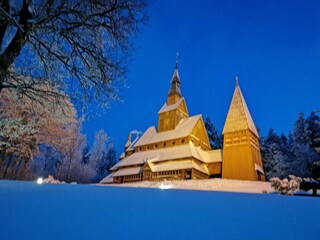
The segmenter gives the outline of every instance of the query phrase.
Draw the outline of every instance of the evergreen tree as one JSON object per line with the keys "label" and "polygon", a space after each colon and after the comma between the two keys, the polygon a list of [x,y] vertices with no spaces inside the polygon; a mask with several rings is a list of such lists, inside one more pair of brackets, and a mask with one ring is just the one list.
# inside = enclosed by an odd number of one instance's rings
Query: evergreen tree
{"label": "evergreen tree", "polygon": [[315,156],[315,160],[311,165],[310,169],[311,173],[311,176],[316,179],[320,178],[320,120],[319,116],[317,116],[315,112],[311,112],[309,116],[306,120],[306,127],[308,136],[308,140],[311,148],[316,150]]}
{"label": "evergreen tree", "polygon": [[108,148],[104,149],[100,160],[96,168],[96,175],[94,179],[94,182],[98,182],[100,181],[106,176],[110,173],[110,168],[114,165],[116,164],[116,152],[113,143],[109,142],[108,144]]}
{"label": "evergreen tree", "polygon": [[319,157],[315,150],[311,147],[312,141],[311,133],[314,132],[312,121],[313,121],[314,117],[312,113],[308,119],[308,121],[304,119],[303,115],[304,114],[300,113],[294,127],[293,138],[290,142],[290,149],[292,156],[292,161],[290,164],[290,174],[302,177],[309,177],[312,175],[311,170],[312,165]]}
{"label": "evergreen tree", "polygon": [[110,145],[109,143],[109,148],[107,154],[106,153],[107,164],[108,162],[107,167],[106,172],[105,172],[103,177],[110,173],[110,168],[114,166],[115,165],[117,161],[116,160],[116,151],[114,146],[112,142]]}
{"label": "evergreen tree", "polygon": [[288,168],[287,161],[288,160],[283,147],[281,146],[284,146],[286,142],[286,138],[283,136],[279,137],[273,129],[271,128],[268,133],[267,137],[264,140],[261,145],[261,152],[264,169],[267,179],[273,178],[274,177],[278,177],[282,178],[287,176],[287,172]]}
{"label": "evergreen tree", "polygon": [[261,138],[261,154],[267,179],[274,177],[284,178],[292,174],[297,176],[319,178],[320,176],[320,154],[315,151],[320,144],[317,140],[320,135],[319,117],[312,111],[310,115],[306,120],[301,112],[295,123],[293,133],[289,132],[288,137],[284,134],[279,137],[271,128],[266,138]]}
{"label": "evergreen tree", "polygon": [[300,112],[297,120],[295,124],[293,133],[294,139],[295,142],[299,144],[301,143],[305,144],[308,143],[308,136],[306,127],[305,123],[305,119],[303,113]]}
{"label": "evergreen tree", "polygon": [[205,125],[207,132],[210,144],[212,149],[221,149],[223,144],[222,137],[222,136],[218,134],[218,132],[208,116],[205,119]]}
{"label": "evergreen tree", "polygon": [[311,147],[313,148],[317,148],[320,147],[320,120],[319,116],[317,116],[315,112],[312,111],[309,116],[305,121],[307,136],[308,142],[309,142]]}

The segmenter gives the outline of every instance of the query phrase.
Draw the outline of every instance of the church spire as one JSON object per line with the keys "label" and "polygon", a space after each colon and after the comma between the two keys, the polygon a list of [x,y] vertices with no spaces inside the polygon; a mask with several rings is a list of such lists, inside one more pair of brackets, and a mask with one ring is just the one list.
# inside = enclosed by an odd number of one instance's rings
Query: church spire
{"label": "church spire", "polygon": [[180,88],[180,79],[178,71],[178,58],[179,54],[177,52],[176,57],[176,64],[175,68],[171,81],[171,86],[168,95],[168,105],[170,105],[176,103],[182,96]]}
{"label": "church spire", "polygon": [[250,129],[252,133],[254,133],[258,138],[259,136],[257,130],[253,121],[242,93],[238,82],[238,76],[236,76],[236,84],[233,96],[228,113],[226,121],[224,126],[223,133],[223,134],[242,130]]}

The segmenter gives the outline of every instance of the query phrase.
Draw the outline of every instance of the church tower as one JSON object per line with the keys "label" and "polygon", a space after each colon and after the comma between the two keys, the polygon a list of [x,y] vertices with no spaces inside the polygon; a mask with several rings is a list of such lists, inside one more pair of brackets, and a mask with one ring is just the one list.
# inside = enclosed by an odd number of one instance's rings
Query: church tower
{"label": "church tower", "polygon": [[167,101],[163,106],[158,113],[158,132],[161,132],[170,130],[174,130],[179,123],[181,119],[189,117],[187,106],[185,100],[182,96],[180,86],[180,79],[178,69],[178,59],[176,59],[176,64],[173,75],[171,80],[171,84],[168,95]]}
{"label": "church tower", "polygon": [[265,182],[265,178],[261,158],[258,133],[253,121],[238,83],[238,77],[236,77],[236,85],[231,103],[226,120],[223,131],[224,144],[223,145],[223,155],[222,178],[230,179],[249,180],[255,181],[259,180]]}

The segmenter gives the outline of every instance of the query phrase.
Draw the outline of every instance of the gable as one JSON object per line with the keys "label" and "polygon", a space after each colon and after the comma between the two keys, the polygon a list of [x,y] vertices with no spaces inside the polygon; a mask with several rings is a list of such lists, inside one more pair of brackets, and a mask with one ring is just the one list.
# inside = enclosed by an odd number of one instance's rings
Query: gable
{"label": "gable", "polygon": [[210,147],[210,145],[207,133],[205,126],[203,122],[202,116],[201,116],[194,127],[192,131],[192,134],[201,141],[205,143]]}
{"label": "gable", "polygon": [[177,109],[182,112],[186,114],[188,116],[189,116],[187,107],[184,97]]}
{"label": "gable", "polygon": [[[148,129],[141,137],[135,145],[135,147],[137,147],[149,144],[162,142],[166,141],[185,137],[189,136],[199,120],[200,119],[202,120],[201,115],[197,115],[195,116],[194,116],[182,119],[174,130],[171,130],[163,132],[157,132],[154,127],[149,127]],[[203,122],[202,121],[203,126],[204,126]]]}
{"label": "gable", "polygon": [[169,105],[166,103],[164,103],[164,104],[160,110],[159,109],[158,115],[166,115],[164,114],[170,112],[174,110],[178,110],[182,112],[183,112],[189,116],[187,107],[185,99],[182,97],[174,104]]}

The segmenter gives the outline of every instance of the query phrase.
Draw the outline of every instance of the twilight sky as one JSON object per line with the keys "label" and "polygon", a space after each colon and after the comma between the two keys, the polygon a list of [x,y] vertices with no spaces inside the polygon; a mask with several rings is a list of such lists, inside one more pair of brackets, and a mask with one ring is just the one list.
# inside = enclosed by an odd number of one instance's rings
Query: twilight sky
{"label": "twilight sky", "polygon": [[256,126],[261,129],[262,135],[266,135],[269,128],[273,128],[279,133],[289,133],[300,111],[307,115],[313,110],[320,109],[320,1],[286,0],[281,1],[269,0],[204,0],[200,1],[182,0],[150,0],[149,9],[150,20],[147,26],[143,27],[142,32],[135,41],[136,50],[129,65],[128,83],[129,87],[121,90],[120,95],[124,98],[124,102],[114,102],[109,110],[98,117],[91,118],[84,123],[84,130],[91,143],[95,132],[102,128],[113,138],[118,156],[122,153],[129,131],[136,129],[144,132],[149,126],[157,125],[157,114],[166,100],[175,64],[175,54],[179,51],[179,70],[182,95],[185,97],[190,115],[201,114],[210,118],[221,133],[235,86],[235,76],[239,75],[239,83]]}

